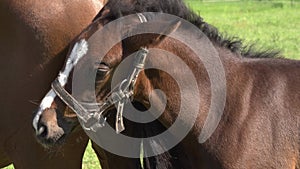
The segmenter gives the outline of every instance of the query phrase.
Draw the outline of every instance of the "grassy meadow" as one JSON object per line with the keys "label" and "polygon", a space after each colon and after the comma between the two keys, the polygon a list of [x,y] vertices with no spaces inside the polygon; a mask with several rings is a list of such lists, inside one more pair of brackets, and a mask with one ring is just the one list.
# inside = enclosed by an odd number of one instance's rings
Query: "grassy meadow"
{"label": "grassy meadow", "polygon": [[[220,1],[205,1],[201,2],[200,0],[186,0],[187,3],[194,11],[202,16],[206,22],[215,26],[222,32],[227,35],[236,36],[244,40],[245,44],[253,43],[257,44],[257,48],[269,48],[280,49],[285,57],[296,59],[300,59],[300,0],[295,0],[291,4],[291,0],[281,1],[269,1],[271,0],[263,1],[232,1],[228,2]],[[99,169],[99,163],[93,151],[89,145],[85,153],[83,161],[83,169]],[[13,169],[13,165],[5,168],[6,169]]]}
{"label": "grassy meadow", "polygon": [[187,0],[188,5],[198,14],[199,14],[203,17],[205,21],[215,26],[225,35],[235,36],[244,40],[245,44],[250,44],[255,43],[258,49],[263,48],[272,48],[281,50],[283,55],[286,57],[296,59],[300,59],[300,2],[299,0],[291,2],[290,0],[280,1],[272,1],[268,0],[254,1],[217,2],[201,2],[198,0]]}

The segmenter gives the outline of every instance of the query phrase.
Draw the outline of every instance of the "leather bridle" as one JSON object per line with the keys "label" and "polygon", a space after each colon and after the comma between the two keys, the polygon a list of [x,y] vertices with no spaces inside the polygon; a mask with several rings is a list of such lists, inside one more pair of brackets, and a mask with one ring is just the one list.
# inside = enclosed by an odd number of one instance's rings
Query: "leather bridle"
{"label": "leather bridle", "polygon": [[[69,107],[75,112],[81,122],[83,128],[88,131],[96,131],[101,127],[103,127],[106,119],[106,115],[104,113],[110,108],[115,105],[117,106],[116,125],[116,132],[118,133],[122,132],[125,128],[123,122],[123,112],[125,103],[131,100],[133,95],[133,89],[138,76],[140,72],[144,67],[145,60],[149,51],[145,48],[141,48],[136,54],[134,64],[134,68],[130,75],[125,79],[115,88],[117,90],[112,90],[109,95],[106,96],[103,104],[93,103],[85,103],[77,101],[73,96],[64,89],[66,83],[71,71],[75,66],[80,59],[82,57],[88,52],[87,43],[84,39],[75,44],[71,53],[71,57],[68,58],[65,69],[63,70],[52,84],[52,88],[46,95],[43,99],[35,116],[33,120],[33,126],[37,134],[44,132],[45,128],[41,127],[39,129],[38,124],[41,116],[46,109],[51,107],[52,101],[53,103],[55,97],[57,96]],[[148,22],[146,16],[140,13],[136,13],[141,23]],[[92,109],[88,108],[82,105],[92,106]]]}
{"label": "leather bridle", "polygon": [[82,126],[85,130],[90,131],[97,131],[97,128],[103,127],[103,121],[105,121],[105,118],[103,114],[107,109],[115,105],[117,106],[116,125],[116,132],[118,133],[122,132],[125,128],[123,122],[123,117],[124,103],[129,102],[134,93],[133,92],[134,86],[138,76],[140,72],[144,67],[145,60],[149,51],[145,48],[141,48],[136,54],[133,67],[135,67],[131,73],[128,78],[123,80],[116,88],[117,90],[113,91],[107,96],[105,98],[103,104],[99,105],[98,111],[93,110],[91,111],[87,109],[78,101],[61,86],[57,78],[52,84],[52,88],[59,98],[70,108],[75,112],[77,116],[82,122]]}

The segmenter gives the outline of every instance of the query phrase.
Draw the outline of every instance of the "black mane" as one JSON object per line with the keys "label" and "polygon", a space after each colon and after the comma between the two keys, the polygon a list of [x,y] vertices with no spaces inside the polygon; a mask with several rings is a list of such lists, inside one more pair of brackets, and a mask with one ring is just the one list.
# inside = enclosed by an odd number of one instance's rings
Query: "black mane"
{"label": "black mane", "polygon": [[224,36],[219,32],[217,28],[205,22],[204,22],[203,18],[198,15],[188,8],[185,3],[181,0],[110,0],[107,5],[110,10],[110,17],[116,19],[122,16],[130,14],[146,12],[161,12],[170,14],[175,15],[184,19],[190,22],[196,26],[211,40],[222,47],[226,47],[235,53],[240,53],[243,57],[252,58],[273,58],[278,56],[279,52],[274,50],[256,51],[254,45],[243,46],[241,39],[234,37]]}

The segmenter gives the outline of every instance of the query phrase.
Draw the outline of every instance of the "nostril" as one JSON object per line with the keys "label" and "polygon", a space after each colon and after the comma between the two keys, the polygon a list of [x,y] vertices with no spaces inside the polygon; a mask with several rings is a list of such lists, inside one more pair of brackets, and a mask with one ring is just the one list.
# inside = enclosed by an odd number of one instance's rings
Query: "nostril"
{"label": "nostril", "polygon": [[45,125],[41,125],[38,130],[38,136],[44,138],[46,138],[48,134],[48,129]]}
{"label": "nostril", "polygon": [[46,147],[55,145],[57,143],[61,140],[63,140],[65,132],[65,128],[63,128],[63,127],[66,122],[62,122],[61,127],[58,122],[58,121],[62,120],[63,121],[59,115],[58,117],[56,111],[58,110],[50,108],[52,109],[46,109],[41,116],[37,124],[36,139],[37,137],[38,142],[39,142]]}

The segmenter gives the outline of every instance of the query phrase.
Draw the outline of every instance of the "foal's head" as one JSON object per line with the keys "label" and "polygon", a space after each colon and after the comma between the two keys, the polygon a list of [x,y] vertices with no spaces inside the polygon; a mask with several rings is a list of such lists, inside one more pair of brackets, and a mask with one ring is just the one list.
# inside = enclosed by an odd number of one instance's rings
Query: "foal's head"
{"label": "foal's head", "polygon": [[[162,26],[153,26],[153,23],[140,23],[148,20],[145,18],[155,18],[155,14],[148,13],[149,16],[140,15],[136,14],[125,21],[115,25],[122,31],[118,32],[102,27],[106,24],[110,22],[111,18],[107,16],[104,9],[103,15],[85,30],[74,43],[73,47],[68,56],[63,70],[58,78],[59,82],[64,85],[68,92],[72,92],[76,100],[89,112],[98,112],[97,108],[105,107],[101,113],[103,119],[108,118],[112,112],[116,112],[116,106],[112,105],[106,106],[105,103],[113,91],[117,88],[123,88],[127,85],[131,90],[131,95],[127,97],[130,102],[134,102],[143,107],[143,109],[152,107],[149,98],[150,95],[158,104],[162,102],[160,94],[151,92],[156,88],[149,79],[156,81],[165,76],[169,78],[167,74],[157,77],[158,71],[153,69],[139,72],[137,77],[133,83],[128,83],[129,77],[133,73],[136,60],[135,56],[143,50],[144,52],[150,50],[148,58],[152,56],[151,48],[159,48],[163,49],[170,41],[170,39],[166,41],[167,35],[175,31],[180,25],[180,21],[176,20],[169,22],[155,23]],[[43,143],[47,145],[55,144],[72,131],[79,125],[75,114],[70,107],[66,106],[62,100],[56,97],[51,103],[52,104],[41,111],[36,128],[38,139]],[[146,33],[134,35],[137,32],[142,32],[146,29],[151,30],[156,33]],[[50,91],[47,96],[52,99],[56,96],[54,91]],[[106,50],[101,50],[110,44],[114,46]],[[111,39],[120,39],[116,44]],[[93,83],[85,82],[89,79],[93,79]],[[70,59],[75,56],[80,56],[74,60]],[[73,63],[76,68],[69,68]],[[117,129],[119,133],[124,129]],[[73,77],[67,73],[73,74]],[[82,86],[77,84],[86,84]],[[127,102],[125,104],[132,104]]]}

